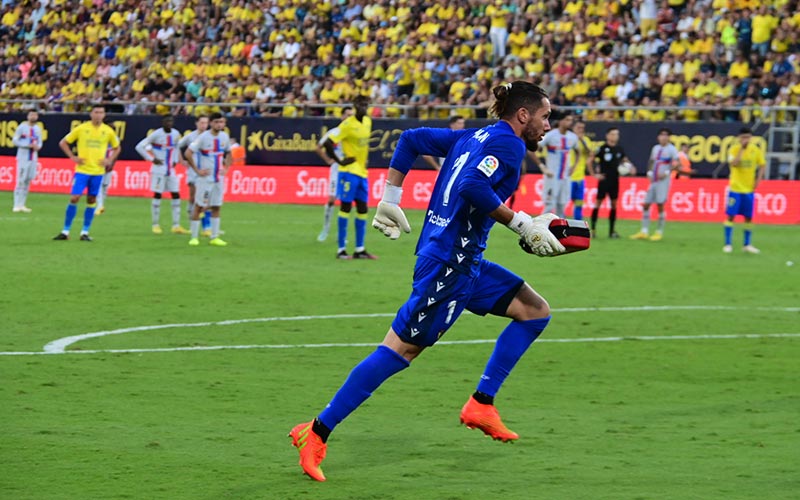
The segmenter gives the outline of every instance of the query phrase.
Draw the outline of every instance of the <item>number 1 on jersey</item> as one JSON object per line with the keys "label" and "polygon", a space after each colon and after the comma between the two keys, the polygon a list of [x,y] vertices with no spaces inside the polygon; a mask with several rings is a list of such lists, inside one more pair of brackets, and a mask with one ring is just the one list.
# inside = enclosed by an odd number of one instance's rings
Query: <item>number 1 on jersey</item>
{"label": "number 1 on jersey", "polygon": [[452,168],[453,172],[448,182],[443,195],[443,206],[447,206],[449,202],[450,193],[453,185],[456,179],[467,160],[471,152],[466,152],[459,156],[456,160]]}

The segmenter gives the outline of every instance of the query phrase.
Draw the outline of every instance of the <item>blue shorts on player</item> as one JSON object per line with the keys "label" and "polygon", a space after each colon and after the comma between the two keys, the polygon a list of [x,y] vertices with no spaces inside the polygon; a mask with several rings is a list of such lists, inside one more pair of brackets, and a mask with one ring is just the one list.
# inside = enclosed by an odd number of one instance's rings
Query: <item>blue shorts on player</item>
{"label": "blue shorts on player", "polygon": [[478,265],[478,270],[470,275],[456,270],[448,263],[424,257],[418,257],[415,267],[411,295],[404,305],[400,308],[392,324],[392,328],[404,342],[425,347],[433,345],[454,323],[459,316],[465,309],[482,316],[488,314],[505,315],[508,307],[524,282],[522,278],[497,264],[483,260]]}
{"label": "blue shorts on player", "polygon": [[735,217],[737,214],[749,219],[753,218],[754,206],[754,193],[743,193],[729,192],[727,201],[726,214],[730,217]]}
{"label": "blue shorts on player", "polygon": [[86,190],[88,195],[89,196],[97,196],[103,181],[104,175],[90,175],[83,173],[74,173],[73,182],[70,194],[74,196],[77,195],[82,195]]}
{"label": "blue shorts on player", "polygon": [[339,172],[339,182],[338,186],[337,197],[340,201],[345,202],[361,201],[368,202],[368,179],[348,172]]}
{"label": "blue shorts on player", "polygon": [[584,179],[577,181],[571,181],[571,200],[575,201],[584,199],[585,183]]}

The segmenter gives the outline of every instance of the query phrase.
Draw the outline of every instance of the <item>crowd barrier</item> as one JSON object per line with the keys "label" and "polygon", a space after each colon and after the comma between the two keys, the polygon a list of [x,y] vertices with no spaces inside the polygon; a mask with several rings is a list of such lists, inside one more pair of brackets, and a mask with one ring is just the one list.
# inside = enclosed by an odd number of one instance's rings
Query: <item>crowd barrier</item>
{"label": "crowd barrier", "polygon": [[[225,178],[226,188],[225,200],[235,202],[306,204],[323,204],[327,198],[329,168],[316,166],[307,167],[289,166],[246,166],[232,168]],[[667,208],[669,220],[719,222],[724,219],[727,181],[719,179],[680,179],[672,182]],[[759,184],[756,194],[755,221],[759,223],[784,224],[800,224],[800,181],[764,181]],[[150,163],[140,160],[119,160],[112,174],[109,196],[150,197]],[[37,176],[32,184],[31,192],[67,194],[70,189],[74,166],[67,158],[42,158]],[[403,203],[404,208],[426,209],[436,178],[436,171],[412,170],[405,181]],[[645,177],[623,177],[621,181],[618,214],[621,219],[634,219],[641,217],[641,205],[649,183]],[[515,208],[535,215],[543,210],[542,198],[543,180],[541,175],[528,174],[524,176],[515,201]],[[0,156],[0,190],[9,191],[14,190],[16,174],[16,158],[9,156]],[[382,168],[370,169],[369,183],[370,206],[375,206],[382,196],[387,170]],[[596,179],[587,178],[585,206],[592,206],[596,199]],[[187,197],[188,193],[183,177],[185,168],[179,165],[176,172],[181,178],[182,197]],[[600,213],[604,217],[608,208],[607,200]]]}

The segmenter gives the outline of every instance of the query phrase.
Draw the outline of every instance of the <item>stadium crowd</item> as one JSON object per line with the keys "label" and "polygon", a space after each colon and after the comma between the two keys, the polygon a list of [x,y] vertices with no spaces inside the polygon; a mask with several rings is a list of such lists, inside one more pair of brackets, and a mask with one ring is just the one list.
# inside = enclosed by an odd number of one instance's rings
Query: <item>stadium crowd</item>
{"label": "stadium crowd", "polygon": [[[468,0],[460,3],[413,0],[343,0],[316,2],[301,0],[22,0],[2,0],[0,19],[0,99],[42,99],[50,110],[76,111],[83,102],[117,102],[112,111],[198,114],[220,109],[212,103],[229,103],[221,108],[232,116],[282,116],[339,115],[340,105],[363,93],[372,99],[372,116],[442,118],[455,112],[468,118],[486,116],[493,86],[503,80],[528,79],[545,87],[555,105],[585,106],[584,119],[662,120],[672,118],[754,121],[769,107],[800,106],[800,13],[797,0]],[[678,111],[652,110],[646,106],[680,106]],[[10,110],[19,104],[3,101],[3,109]],[[608,106],[629,106],[623,113]]]}

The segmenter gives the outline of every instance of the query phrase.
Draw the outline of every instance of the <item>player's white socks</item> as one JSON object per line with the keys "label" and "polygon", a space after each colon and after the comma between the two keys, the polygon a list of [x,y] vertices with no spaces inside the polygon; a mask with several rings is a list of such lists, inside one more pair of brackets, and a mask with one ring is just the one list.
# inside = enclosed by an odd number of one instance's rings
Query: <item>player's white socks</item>
{"label": "player's white socks", "polygon": [[14,192],[14,208],[26,206],[26,201],[28,194],[30,186],[30,181],[24,181],[18,182]]}
{"label": "player's white socks", "polygon": [[213,239],[218,237],[219,236],[220,226],[220,218],[218,217],[212,217],[210,218],[211,230],[211,238]]}
{"label": "player's white socks", "polygon": [[642,221],[642,225],[641,232],[645,234],[649,233],[650,218],[650,214],[648,209],[647,211],[643,212]]}
{"label": "player's white socks", "polygon": [[172,226],[175,227],[180,225],[180,221],[181,201],[180,199],[171,199],[172,217]]}
{"label": "player's white socks", "polygon": [[161,199],[153,198],[152,201],[151,211],[152,217],[152,225],[159,225],[160,219],[160,213]]}
{"label": "player's white socks", "polygon": [[666,217],[666,213],[665,212],[661,212],[660,214],[659,212],[658,223],[658,227],[657,231],[662,234],[665,226]]}
{"label": "player's white socks", "polygon": [[195,239],[199,238],[200,226],[200,220],[191,220],[190,222],[190,226],[191,238]]}
{"label": "player's white socks", "polygon": [[331,222],[334,209],[335,209],[335,205],[330,205],[326,204],[324,211],[324,218],[323,233],[328,234],[330,227]]}
{"label": "player's white socks", "polygon": [[110,184],[101,184],[96,200],[97,202],[97,208],[104,208],[104,203],[107,196],[107,192]]}

